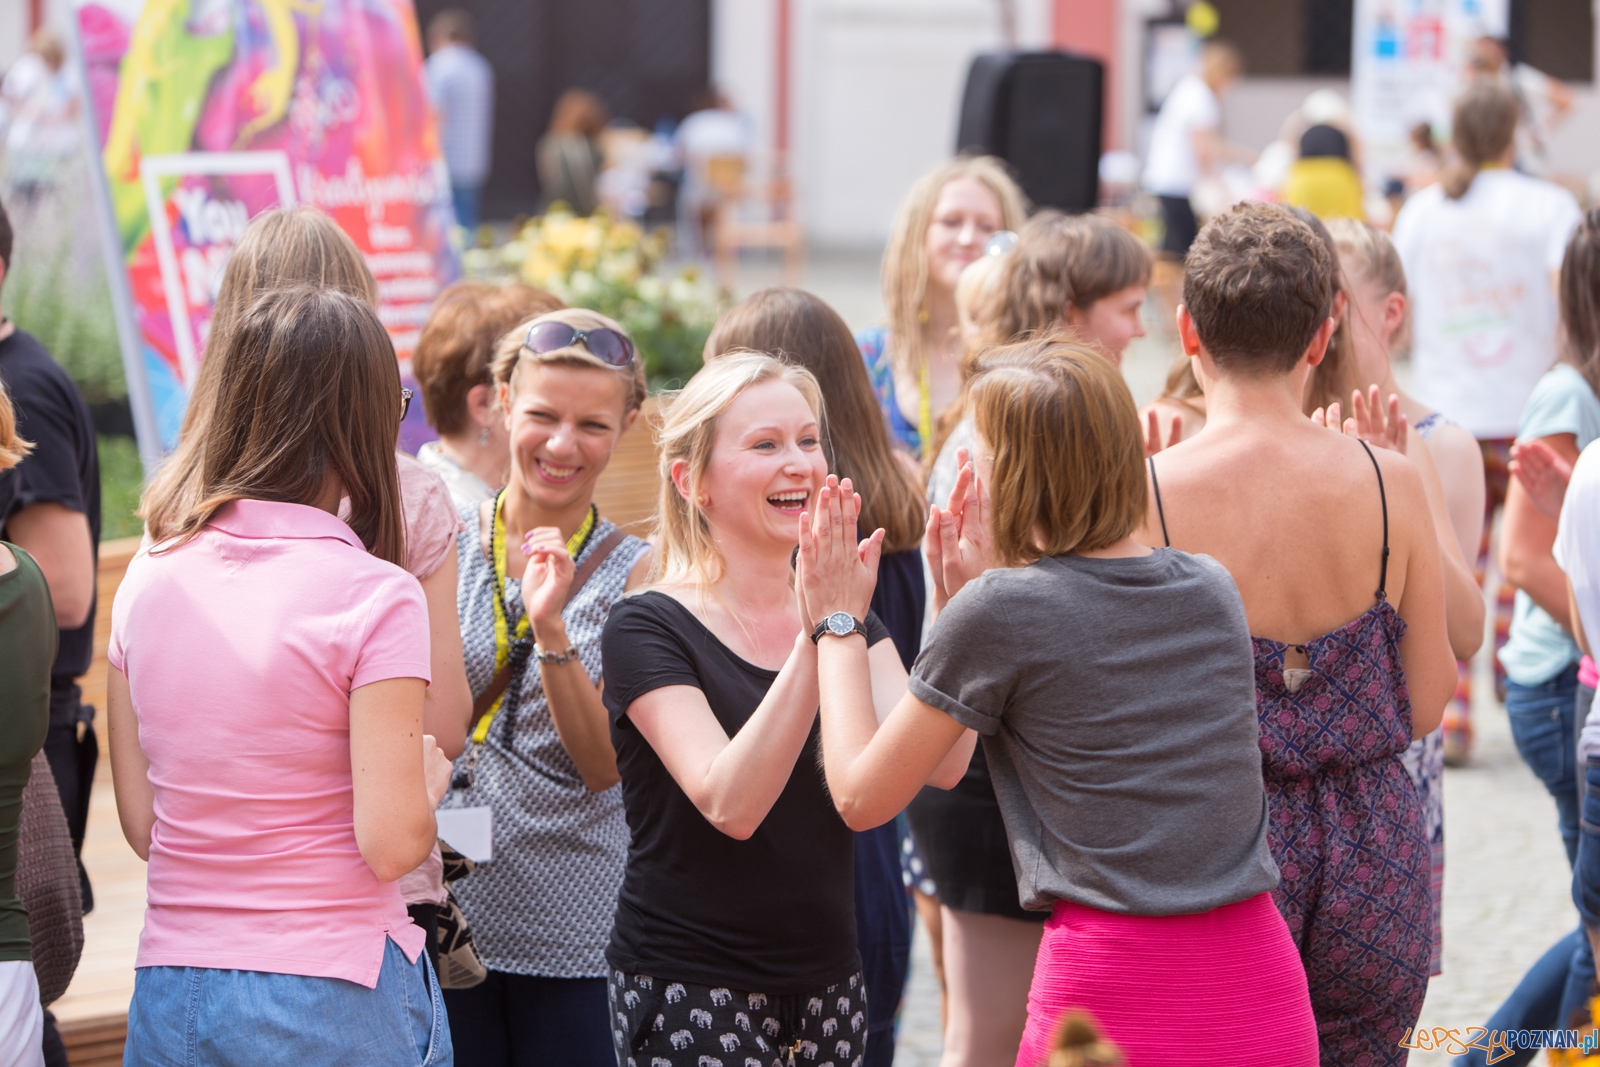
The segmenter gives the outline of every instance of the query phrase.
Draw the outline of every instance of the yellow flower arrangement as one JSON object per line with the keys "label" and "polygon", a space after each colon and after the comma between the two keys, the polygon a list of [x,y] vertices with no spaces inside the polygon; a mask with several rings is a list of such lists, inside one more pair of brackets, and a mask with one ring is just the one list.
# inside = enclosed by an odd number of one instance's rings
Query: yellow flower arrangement
{"label": "yellow flower arrangement", "polygon": [[669,274],[662,272],[671,234],[663,228],[647,234],[634,222],[613,220],[602,213],[580,218],[558,205],[547,214],[528,221],[512,240],[496,248],[472,249],[462,254],[463,267],[467,275],[507,281],[514,277],[551,292],[570,305],[593,309],[618,320],[635,340],[654,384],[685,380],[698,368],[703,345],[728,296],[691,265]]}

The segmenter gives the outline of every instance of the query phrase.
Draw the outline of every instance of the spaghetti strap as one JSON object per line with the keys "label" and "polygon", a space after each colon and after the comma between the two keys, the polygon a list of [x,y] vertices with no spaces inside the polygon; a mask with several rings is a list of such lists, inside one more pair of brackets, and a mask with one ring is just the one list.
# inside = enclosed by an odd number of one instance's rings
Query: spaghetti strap
{"label": "spaghetti strap", "polygon": [[1380,468],[1374,454],[1366,442],[1359,439],[1358,441],[1366,451],[1377,475],[1382,510],[1383,532],[1383,542],[1379,584],[1375,594],[1379,600],[1386,599],[1386,588],[1387,566],[1390,554],[1390,548],[1388,538],[1389,526],[1388,522],[1386,493]]}
{"label": "spaghetti strap", "polygon": [[1165,547],[1170,547],[1170,537],[1167,530],[1159,487],[1152,456],[1147,458],[1152,488],[1158,511]]}

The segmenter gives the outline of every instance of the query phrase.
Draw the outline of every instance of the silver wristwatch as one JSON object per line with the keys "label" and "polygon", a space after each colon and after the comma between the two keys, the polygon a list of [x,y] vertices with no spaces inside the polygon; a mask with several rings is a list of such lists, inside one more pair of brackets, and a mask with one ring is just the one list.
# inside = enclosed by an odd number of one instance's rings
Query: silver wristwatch
{"label": "silver wristwatch", "polygon": [[819,641],[821,636],[828,635],[843,637],[858,633],[866,635],[867,631],[863,623],[847,612],[839,611],[831,614],[822,619],[812,633],[811,639],[815,645]]}

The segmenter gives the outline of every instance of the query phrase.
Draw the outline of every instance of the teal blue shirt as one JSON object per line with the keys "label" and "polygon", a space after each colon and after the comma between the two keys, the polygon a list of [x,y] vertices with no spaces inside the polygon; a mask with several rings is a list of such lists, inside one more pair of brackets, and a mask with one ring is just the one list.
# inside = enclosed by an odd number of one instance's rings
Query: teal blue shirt
{"label": "teal blue shirt", "polygon": [[[1600,436],[1600,401],[1581,374],[1571,365],[1558,364],[1541,377],[1522,412],[1517,439],[1522,442],[1558,434],[1574,434],[1579,451]],[[1529,686],[1544,684],[1580,659],[1581,652],[1567,631],[1520,589],[1516,594],[1509,639],[1498,655],[1510,681]]]}

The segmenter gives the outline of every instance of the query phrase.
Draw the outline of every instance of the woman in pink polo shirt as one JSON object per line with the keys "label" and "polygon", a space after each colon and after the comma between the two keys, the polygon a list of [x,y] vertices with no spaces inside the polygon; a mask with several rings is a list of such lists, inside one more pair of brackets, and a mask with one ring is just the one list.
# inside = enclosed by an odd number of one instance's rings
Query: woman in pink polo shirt
{"label": "woman in pink polo shirt", "polygon": [[[403,399],[392,345],[371,307],[343,293],[296,288],[262,294],[232,330],[202,451],[202,494],[172,530],[154,531],[158,544],[134,558],[114,605],[108,686],[111,757],[120,817],[126,838],[149,864],[148,899],[125,1055],[126,1064],[450,1064],[454,1057],[438,987],[422,954],[423,932],[410,922],[394,881],[427,857],[437,832],[432,812],[448,785],[449,763],[422,729],[423,693],[430,675],[428,614],[419,582],[400,568],[404,538],[393,448]],[[349,522],[335,517],[342,497],[349,498]]]}

